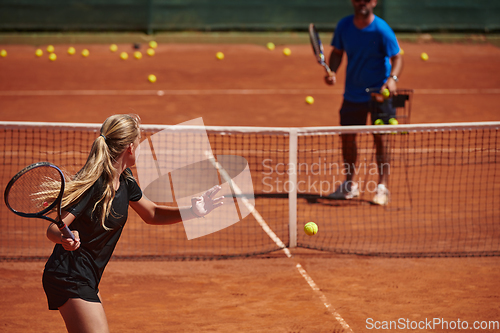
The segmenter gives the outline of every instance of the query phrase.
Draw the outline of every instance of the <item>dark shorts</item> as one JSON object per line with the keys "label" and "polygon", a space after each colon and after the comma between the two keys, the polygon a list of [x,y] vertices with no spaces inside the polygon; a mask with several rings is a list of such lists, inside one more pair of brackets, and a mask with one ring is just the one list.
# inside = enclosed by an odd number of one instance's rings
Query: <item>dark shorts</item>
{"label": "dark shorts", "polygon": [[88,284],[70,281],[64,278],[57,277],[51,274],[43,273],[42,282],[47,298],[49,310],[56,310],[67,302],[71,298],[79,298],[91,302],[100,302],[98,295],[99,290],[91,287]]}
{"label": "dark shorts", "polygon": [[396,118],[396,110],[392,104],[392,98],[390,98],[381,103],[373,101],[357,103],[344,100],[340,112],[340,124],[343,126],[366,125],[368,112],[371,114],[371,123],[373,124],[377,119],[381,119],[386,124],[388,124],[389,118]]}

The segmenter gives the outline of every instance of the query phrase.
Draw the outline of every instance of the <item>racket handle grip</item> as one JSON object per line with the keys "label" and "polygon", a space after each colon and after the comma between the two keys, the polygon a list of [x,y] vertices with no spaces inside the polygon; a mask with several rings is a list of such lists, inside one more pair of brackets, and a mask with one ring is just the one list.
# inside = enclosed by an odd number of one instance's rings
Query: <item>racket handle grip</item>
{"label": "racket handle grip", "polygon": [[62,233],[66,238],[70,238],[74,240],[75,238],[73,234],[67,226],[65,223],[63,226],[59,228]]}

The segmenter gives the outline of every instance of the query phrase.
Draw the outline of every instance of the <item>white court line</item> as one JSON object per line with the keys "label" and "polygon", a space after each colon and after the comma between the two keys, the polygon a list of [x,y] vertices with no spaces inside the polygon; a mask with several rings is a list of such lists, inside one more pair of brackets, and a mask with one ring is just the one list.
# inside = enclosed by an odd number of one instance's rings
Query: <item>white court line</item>
{"label": "white court line", "polygon": [[[215,159],[211,152],[205,152],[208,159],[219,172],[223,179],[229,184],[235,195],[241,198],[242,201],[246,207],[252,214],[257,221],[270,238],[275,242],[278,247],[282,249],[288,258],[292,258],[292,255],[287,247],[275,233],[271,229],[264,220],[260,214],[244,195],[240,188],[232,180],[229,175]],[[341,326],[348,332],[353,332],[351,328],[334,308],[320,289],[302,266],[297,262],[296,268],[313,290],[319,297],[327,309],[334,317]]]}
{"label": "white court line", "polygon": [[[130,95],[141,96],[192,95],[297,95],[301,94],[318,95],[342,95],[344,90],[338,89],[206,89],[195,89],[193,90],[11,90],[0,91],[0,96],[125,96]],[[493,88],[491,89],[414,89],[414,94],[419,95],[475,95],[500,94],[500,89]]]}

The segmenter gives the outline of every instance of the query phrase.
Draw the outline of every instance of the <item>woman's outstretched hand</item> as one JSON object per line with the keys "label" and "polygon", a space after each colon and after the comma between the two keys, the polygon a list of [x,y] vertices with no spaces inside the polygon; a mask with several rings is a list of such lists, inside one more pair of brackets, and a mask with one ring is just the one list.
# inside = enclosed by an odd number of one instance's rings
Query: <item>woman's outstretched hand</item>
{"label": "woman's outstretched hand", "polygon": [[219,197],[214,199],[215,195],[222,189],[218,184],[205,192],[202,196],[198,197],[193,197],[191,200],[192,206],[192,210],[193,214],[199,217],[203,217],[208,214],[215,209],[221,206],[223,203],[224,196]]}

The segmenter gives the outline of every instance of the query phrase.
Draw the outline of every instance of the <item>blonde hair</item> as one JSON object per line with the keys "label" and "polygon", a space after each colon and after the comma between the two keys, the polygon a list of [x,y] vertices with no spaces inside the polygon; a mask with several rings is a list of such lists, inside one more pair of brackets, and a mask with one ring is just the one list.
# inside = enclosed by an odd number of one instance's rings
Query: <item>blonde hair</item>
{"label": "blonde hair", "polygon": [[[115,196],[115,192],[113,184],[114,177],[119,177],[118,171],[113,165],[116,160],[140,135],[140,116],[131,114],[129,115],[114,115],[106,119],[102,125],[100,131],[100,135],[93,142],[90,153],[84,166],[76,174],[71,180],[66,183],[65,190],[61,205],[63,210],[78,202],[83,194],[90,189],[95,182],[102,178],[103,184],[103,191],[98,199],[94,204],[92,212],[93,214],[99,206],[98,214],[100,222],[104,229],[109,230],[105,224],[106,218],[110,215],[113,200]],[[126,177],[132,177],[132,174],[125,174]]]}

